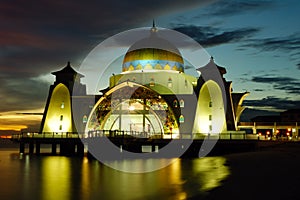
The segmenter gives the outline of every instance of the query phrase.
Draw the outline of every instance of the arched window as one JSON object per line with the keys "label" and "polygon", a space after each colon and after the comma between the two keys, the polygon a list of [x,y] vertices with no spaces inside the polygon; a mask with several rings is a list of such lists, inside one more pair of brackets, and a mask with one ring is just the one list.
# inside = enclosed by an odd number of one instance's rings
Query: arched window
{"label": "arched window", "polygon": [[172,79],[173,78],[169,77],[168,82],[168,87],[171,88],[172,86]]}
{"label": "arched window", "polygon": [[61,106],[60,106],[62,110],[64,107],[64,102],[61,102]]}
{"label": "arched window", "polygon": [[153,76],[150,80],[150,84],[148,84],[152,87],[155,86],[155,82]]}
{"label": "arched window", "polygon": [[182,115],[180,115],[179,120],[180,123],[184,123],[184,116]]}
{"label": "arched window", "polygon": [[178,102],[176,98],[173,102],[173,107],[176,108],[178,107]]}
{"label": "arched window", "polygon": [[182,98],[180,101],[180,107],[183,108],[184,106],[184,100]]}

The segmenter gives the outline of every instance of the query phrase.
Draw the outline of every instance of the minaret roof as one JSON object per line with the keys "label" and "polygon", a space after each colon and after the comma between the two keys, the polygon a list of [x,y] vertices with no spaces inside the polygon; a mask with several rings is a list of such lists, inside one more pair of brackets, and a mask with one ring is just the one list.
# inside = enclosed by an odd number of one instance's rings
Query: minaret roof
{"label": "minaret roof", "polygon": [[68,62],[67,65],[68,66],[66,66],[62,69],[58,71],[57,71],[50,73],[56,76],[59,75],[68,74],[72,74],[80,77],[80,78],[85,76],[77,72],[71,67],[70,62]]}

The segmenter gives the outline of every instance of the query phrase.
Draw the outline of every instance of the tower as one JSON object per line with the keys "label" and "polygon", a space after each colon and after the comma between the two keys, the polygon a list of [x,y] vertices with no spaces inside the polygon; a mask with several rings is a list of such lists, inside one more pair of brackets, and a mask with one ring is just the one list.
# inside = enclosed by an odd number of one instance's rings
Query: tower
{"label": "tower", "polygon": [[[67,66],[60,70],[51,73],[57,77],[53,85],[50,86],[48,97],[44,112],[40,129],[40,132],[54,132],[58,134],[68,132],[75,132],[77,131],[74,124],[74,120],[72,108],[72,97],[75,95],[82,96],[86,95],[86,89],[85,85],[81,84],[80,80],[83,76],[75,71],[70,65],[70,62],[68,62]],[[73,93],[73,88],[76,87],[76,92]]]}

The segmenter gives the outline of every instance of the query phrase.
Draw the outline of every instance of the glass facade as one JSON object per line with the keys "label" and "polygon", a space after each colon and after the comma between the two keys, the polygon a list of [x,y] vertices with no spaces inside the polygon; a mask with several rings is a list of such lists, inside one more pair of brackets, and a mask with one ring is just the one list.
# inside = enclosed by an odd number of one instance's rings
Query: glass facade
{"label": "glass facade", "polygon": [[124,83],[123,86],[113,90],[110,94],[100,99],[91,116],[91,120],[89,121],[88,128],[90,131],[99,130],[114,130],[123,131],[127,135],[146,137],[157,135],[167,136],[167,135],[179,133],[178,121],[178,117],[175,116],[172,108],[164,98],[149,88],[142,86],[129,86]]}

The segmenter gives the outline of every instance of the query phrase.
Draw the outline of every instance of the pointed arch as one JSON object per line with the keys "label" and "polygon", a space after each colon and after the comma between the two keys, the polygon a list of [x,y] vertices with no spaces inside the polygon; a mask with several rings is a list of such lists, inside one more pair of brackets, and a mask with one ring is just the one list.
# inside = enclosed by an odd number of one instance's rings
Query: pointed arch
{"label": "pointed arch", "polygon": [[197,106],[195,119],[194,126],[194,133],[211,134],[218,134],[226,131],[226,120],[224,103],[220,86],[216,82],[212,80],[208,80],[208,81],[204,83],[200,90]]}
{"label": "pointed arch", "polygon": [[45,109],[48,109],[44,112],[46,113],[45,121],[42,128],[42,132],[72,132],[73,130],[72,125],[72,121],[71,100],[70,93],[68,89],[64,84],[60,83],[53,89],[50,99],[49,104],[49,106]]}

